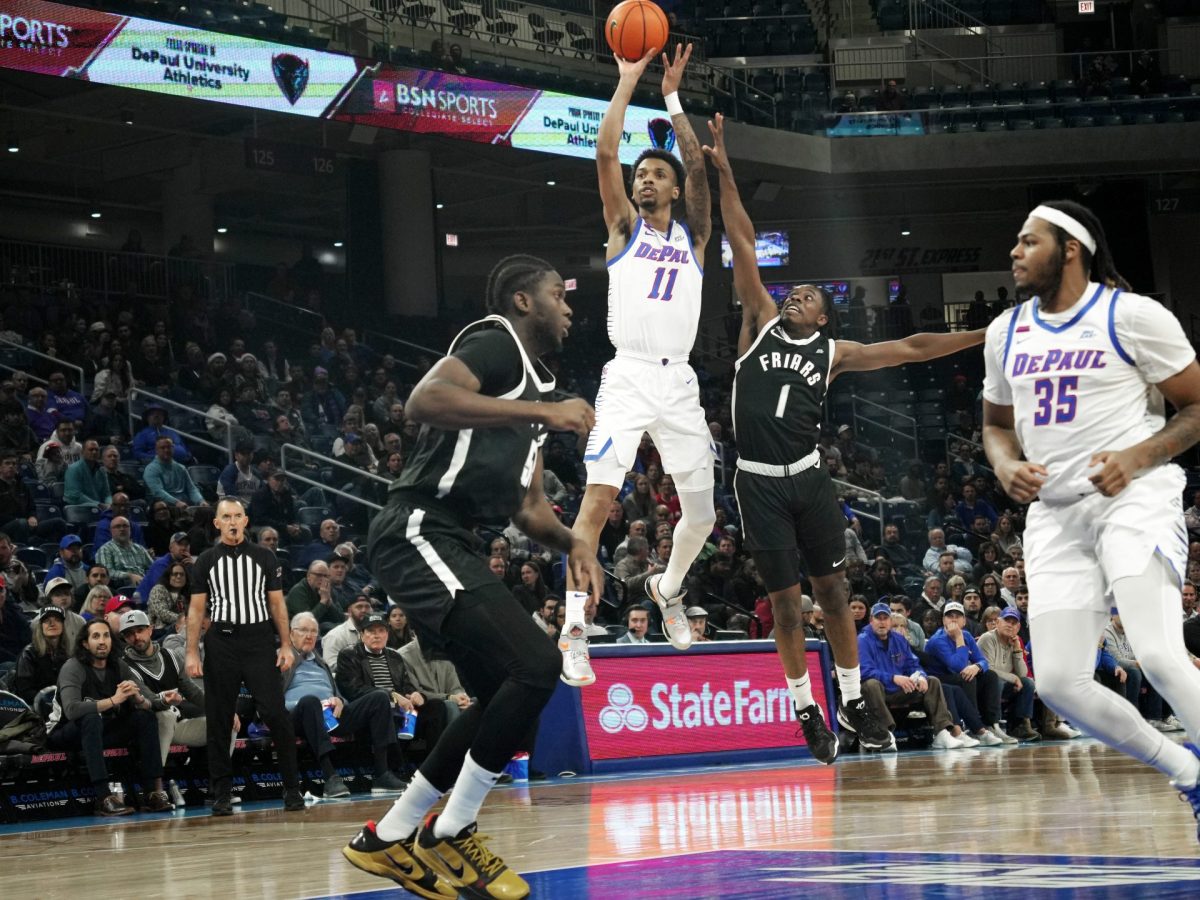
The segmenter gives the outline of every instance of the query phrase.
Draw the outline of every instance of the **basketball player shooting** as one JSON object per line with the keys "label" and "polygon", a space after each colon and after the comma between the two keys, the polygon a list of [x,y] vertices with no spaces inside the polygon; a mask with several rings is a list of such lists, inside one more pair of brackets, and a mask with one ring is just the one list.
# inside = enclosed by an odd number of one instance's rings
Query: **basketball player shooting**
{"label": "basketball player shooting", "polygon": [[984,330],[950,334],[924,334],[868,345],[830,337],[833,310],[829,295],[809,284],[795,286],[778,309],[758,273],[754,227],[742,203],[725,147],[722,115],[709,123],[714,145],[702,148],[719,174],[721,213],[733,254],[734,288],[744,307],[733,390],[733,424],[739,455],[734,482],[746,543],[768,591],[774,618],[774,637],[798,719],[813,757],[827,764],[836,758],[838,745],[812,695],[801,612],[799,549],[803,555],[814,598],[824,612],[826,633],[834,658],[841,699],[838,722],[856,733],[863,747],[879,749],[892,744],[888,730],[875,718],[862,695],[856,630],[848,605],[848,584],[845,574],[845,517],[816,443],[829,384],[840,374],[926,361],[978,345],[984,340]]}
{"label": "basketball player shooting", "polygon": [[[665,149],[647,149],[636,159],[630,183],[625,183],[618,154],[628,102],[655,49],[636,62],[617,58],[620,80],[598,133],[597,164],[604,219],[608,230],[607,263],[609,274],[608,334],[617,354],[604,368],[596,400],[596,421],[584,450],[588,484],[573,531],[594,552],[609,509],[633,464],[642,433],[648,432],[662,458],[664,471],[672,476],[680,498],[681,516],[673,535],[674,546],[667,570],[647,580],[647,593],[662,611],[663,631],[675,649],[688,650],[693,639],[684,611],[684,577],[714,526],[713,452],[695,375],[687,361],[697,333],[701,305],[702,261],[710,233],[711,202],[700,144],[678,100],[677,92],[693,48],[677,46],[673,60],[664,55],[663,94],[684,164]],[[564,682],[578,687],[594,683],[584,631],[583,609],[587,594],[571,583],[561,644]],[[687,198],[685,222],[673,217],[673,207],[681,197]]]}
{"label": "basketball player shooting", "polygon": [[[1030,598],[1031,649],[1036,659],[1038,694],[1054,709],[1098,739],[1166,773],[1200,819],[1200,754],[1195,743],[1177,745],[1148,724],[1133,704],[1094,680],[1097,644],[1109,620],[1112,600],[1144,674],[1184,724],[1193,742],[1200,736],[1200,675],[1186,655],[1180,622],[1182,577],[1187,563],[1188,540],[1181,502],[1186,477],[1171,461],[1200,441],[1200,365],[1177,319],[1156,301],[1132,293],[1115,268],[1100,221],[1088,208],[1070,201],[1052,201],[1031,211],[1010,254],[1017,291],[1032,298],[994,320],[986,331],[983,439],[985,450],[1007,495],[1029,507],[1024,540]],[[1179,411],[1166,421],[1164,397]]]}

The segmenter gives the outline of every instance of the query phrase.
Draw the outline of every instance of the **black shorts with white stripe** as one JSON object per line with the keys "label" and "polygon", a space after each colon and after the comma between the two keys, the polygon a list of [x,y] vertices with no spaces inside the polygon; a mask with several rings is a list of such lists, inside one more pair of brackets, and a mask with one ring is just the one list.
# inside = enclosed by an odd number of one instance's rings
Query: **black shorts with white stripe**
{"label": "black shorts with white stripe", "polygon": [[403,607],[423,642],[431,641],[435,646],[442,623],[458,596],[487,588],[494,589],[501,583],[489,569],[482,552],[483,542],[445,507],[410,493],[393,491],[386,507],[371,522],[367,547],[369,567],[389,598]]}

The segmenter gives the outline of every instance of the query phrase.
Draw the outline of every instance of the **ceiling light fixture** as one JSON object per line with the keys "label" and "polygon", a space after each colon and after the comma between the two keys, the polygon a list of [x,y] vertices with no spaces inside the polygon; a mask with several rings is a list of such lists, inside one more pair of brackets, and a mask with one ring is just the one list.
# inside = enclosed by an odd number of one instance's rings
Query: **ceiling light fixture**
{"label": "ceiling light fixture", "polygon": [[337,248],[341,248],[344,246],[344,242],[339,240],[333,243],[333,247]]}

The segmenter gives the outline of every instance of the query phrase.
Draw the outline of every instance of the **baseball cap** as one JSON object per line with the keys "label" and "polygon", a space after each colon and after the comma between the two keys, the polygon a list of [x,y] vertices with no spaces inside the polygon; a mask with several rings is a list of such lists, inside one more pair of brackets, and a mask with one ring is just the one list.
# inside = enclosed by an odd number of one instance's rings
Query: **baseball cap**
{"label": "baseball cap", "polygon": [[110,598],[106,603],[104,609],[104,613],[106,616],[123,608],[133,606],[133,602],[129,597],[118,594]]}
{"label": "baseball cap", "polygon": [[55,577],[46,583],[44,591],[47,596],[58,588],[65,587],[70,590],[74,587],[69,580],[63,577]]}
{"label": "baseball cap", "polygon": [[848,424],[843,424],[838,428],[837,433],[840,434],[851,430],[851,426]]}
{"label": "baseball cap", "polygon": [[134,609],[125,612],[121,615],[119,625],[119,630],[123,632],[131,628],[140,627],[150,627],[150,621],[145,612]]}
{"label": "baseball cap", "polygon": [[1000,614],[1000,618],[1007,618],[1021,621],[1022,617],[1020,612],[1017,608],[1009,606],[1003,609]]}
{"label": "baseball cap", "polygon": [[350,444],[359,442],[360,439],[358,434],[355,432],[349,432],[344,436],[343,440],[345,444]]}
{"label": "baseball cap", "polygon": [[190,539],[187,532],[179,531],[171,535],[170,541],[174,543],[186,543],[190,544]]}
{"label": "baseball cap", "polygon": [[969,594],[981,595],[980,589],[972,585],[967,587],[964,592],[964,597]]}
{"label": "baseball cap", "polygon": [[873,618],[879,615],[888,615],[890,618],[891,612],[890,605],[885,602],[878,602],[871,607],[871,617]]}
{"label": "baseball cap", "polygon": [[960,603],[952,601],[947,603],[946,603],[943,609],[943,616],[947,615],[953,612],[965,615],[965,607]]}
{"label": "baseball cap", "polygon": [[59,607],[51,604],[38,610],[34,618],[34,622],[39,622],[48,616],[57,616],[65,622],[66,618],[66,612]]}
{"label": "baseball cap", "polygon": [[371,612],[364,617],[359,626],[359,631],[364,631],[375,625],[387,627],[387,617],[379,612]]}
{"label": "baseball cap", "polygon": [[814,600],[808,595],[802,595],[801,600],[801,613],[810,613],[814,611]]}
{"label": "baseball cap", "polygon": [[99,333],[107,331],[108,327],[106,323],[102,321],[94,321],[89,327],[89,331]]}
{"label": "baseball cap", "polygon": [[314,377],[328,376],[328,370],[323,367],[317,366],[314,371]]}
{"label": "baseball cap", "polygon": [[82,545],[82,541],[80,537],[69,533],[60,540],[59,545],[60,550],[65,549],[73,545]]}
{"label": "baseball cap", "polygon": [[686,608],[685,615],[688,618],[708,617],[708,611],[702,607],[696,606]]}

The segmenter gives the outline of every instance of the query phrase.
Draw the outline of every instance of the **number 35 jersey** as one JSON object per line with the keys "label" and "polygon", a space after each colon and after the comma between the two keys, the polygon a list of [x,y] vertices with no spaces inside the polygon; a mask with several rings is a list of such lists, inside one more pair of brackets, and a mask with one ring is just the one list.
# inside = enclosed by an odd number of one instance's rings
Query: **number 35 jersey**
{"label": "number 35 jersey", "polygon": [[690,232],[683,222],[672,220],[665,234],[657,232],[639,217],[622,252],[609,261],[608,336],[615,349],[648,357],[687,358],[695,342],[700,314],[703,274],[701,260],[696,260]]}
{"label": "number 35 jersey", "polygon": [[1039,494],[1045,500],[1073,500],[1096,491],[1087,478],[1099,469],[1088,465],[1093,453],[1131,447],[1160,430],[1165,423],[1164,400],[1155,385],[1181,372],[1196,356],[1176,317],[1153,299],[1090,282],[1077,302],[1064,312],[1049,314],[1040,310],[1037,298],[1004,313],[989,325],[985,345],[986,376],[983,397],[992,404],[1012,406],[1016,432],[1026,459],[1046,466],[1049,474]]}

